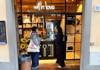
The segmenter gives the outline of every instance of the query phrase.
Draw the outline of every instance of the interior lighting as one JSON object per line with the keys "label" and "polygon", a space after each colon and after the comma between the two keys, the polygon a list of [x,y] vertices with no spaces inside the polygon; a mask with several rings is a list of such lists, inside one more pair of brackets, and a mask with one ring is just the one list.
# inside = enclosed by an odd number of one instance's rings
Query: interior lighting
{"label": "interior lighting", "polygon": [[30,20],[26,14],[24,17],[24,21],[22,22],[26,23],[30,23]]}
{"label": "interior lighting", "polygon": [[65,1],[67,2],[68,0]]}

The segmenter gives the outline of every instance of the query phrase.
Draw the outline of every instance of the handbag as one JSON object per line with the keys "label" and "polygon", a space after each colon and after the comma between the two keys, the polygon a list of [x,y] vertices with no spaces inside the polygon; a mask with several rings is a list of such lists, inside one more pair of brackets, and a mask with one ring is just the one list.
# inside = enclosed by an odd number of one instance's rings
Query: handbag
{"label": "handbag", "polygon": [[39,52],[40,50],[39,51],[39,46],[36,46],[33,42],[31,38],[29,45],[28,46],[27,52]]}

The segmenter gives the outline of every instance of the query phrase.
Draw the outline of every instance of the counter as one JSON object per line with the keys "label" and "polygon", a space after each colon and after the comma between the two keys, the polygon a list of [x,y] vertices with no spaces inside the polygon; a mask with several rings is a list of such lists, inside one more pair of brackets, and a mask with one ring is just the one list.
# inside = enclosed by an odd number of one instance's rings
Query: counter
{"label": "counter", "polygon": [[40,59],[50,59],[55,58],[55,48],[54,41],[42,41],[40,47],[40,54],[39,52],[40,56],[39,54]]}

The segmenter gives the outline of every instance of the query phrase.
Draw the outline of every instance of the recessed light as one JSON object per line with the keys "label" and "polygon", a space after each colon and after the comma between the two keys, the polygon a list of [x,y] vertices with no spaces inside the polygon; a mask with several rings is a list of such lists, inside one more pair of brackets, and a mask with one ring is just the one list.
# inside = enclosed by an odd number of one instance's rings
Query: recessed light
{"label": "recessed light", "polygon": [[68,0],[65,1],[67,2]]}
{"label": "recessed light", "polygon": [[71,0],[73,1],[75,0]]}

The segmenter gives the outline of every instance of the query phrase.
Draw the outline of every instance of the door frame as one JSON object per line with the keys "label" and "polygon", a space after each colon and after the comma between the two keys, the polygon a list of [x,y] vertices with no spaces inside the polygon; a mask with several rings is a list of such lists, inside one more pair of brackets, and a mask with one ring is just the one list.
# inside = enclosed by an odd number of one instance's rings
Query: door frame
{"label": "door frame", "polygon": [[[82,41],[81,45],[82,43],[81,48],[81,52],[80,65],[80,70],[89,70],[89,66],[88,68],[89,62],[89,58],[90,52],[89,54],[90,44],[90,35],[91,21],[92,7],[92,0],[83,0],[83,23],[82,27],[83,25],[82,30]],[[15,52],[17,51],[12,51],[12,49],[10,49],[11,53],[17,53]],[[16,65],[16,63],[12,63],[15,65]],[[12,60],[16,60],[18,59],[14,59]],[[18,54],[17,57],[15,58],[18,58]],[[14,47],[15,49],[17,48],[15,47]],[[15,12],[14,10],[13,12]],[[15,55],[17,54],[13,54]],[[13,6],[14,6],[14,5],[13,4]],[[13,14],[13,13],[12,12],[12,14]],[[15,17],[15,16],[14,15],[14,17]],[[12,27],[12,26],[11,25],[11,27]]]}
{"label": "door frame", "polygon": [[81,48],[81,52],[80,65],[80,70],[89,70],[89,66],[90,54],[89,49],[90,51],[90,38],[91,24],[92,10],[92,0],[83,0],[84,4],[83,2],[83,19],[82,32],[82,39]]}

